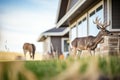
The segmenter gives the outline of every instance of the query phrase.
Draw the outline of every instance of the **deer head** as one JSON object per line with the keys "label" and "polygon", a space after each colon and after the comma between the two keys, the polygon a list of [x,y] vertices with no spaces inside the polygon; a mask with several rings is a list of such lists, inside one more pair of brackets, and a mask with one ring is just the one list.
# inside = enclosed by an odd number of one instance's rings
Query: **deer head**
{"label": "deer head", "polygon": [[98,26],[96,27],[102,31],[100,32],[104,34],[102,35],[109,35],[110,32],[106,29],[110,24],[110,22],[108,23],[107,21],[103,22],[100,22],[100,18],[96,17],[95,21],[92,22]]}

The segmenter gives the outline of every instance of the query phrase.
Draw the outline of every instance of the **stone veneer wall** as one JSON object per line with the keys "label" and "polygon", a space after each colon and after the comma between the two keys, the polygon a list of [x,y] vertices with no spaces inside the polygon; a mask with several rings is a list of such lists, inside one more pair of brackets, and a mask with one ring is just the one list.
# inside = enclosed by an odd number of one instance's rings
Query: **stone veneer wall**
{"label": "stone veneer wall", "polygon": [[120,35],[113,35],[111,36],[104,36],[104,40],[103,43],[100,44],[100,54],[105,55],[120,55]]}

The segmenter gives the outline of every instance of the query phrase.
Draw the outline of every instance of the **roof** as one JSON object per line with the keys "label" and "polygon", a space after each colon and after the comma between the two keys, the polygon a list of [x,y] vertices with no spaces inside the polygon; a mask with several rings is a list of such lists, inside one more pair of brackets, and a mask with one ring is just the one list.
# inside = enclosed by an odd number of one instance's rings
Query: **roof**
{"label": "roof", "polygon": [[51,33],[56,32],[62,32],[66,29],[64,28],[66,27],[56,28],[57,27],[50,29],[44,32],[44,33],[48,33],[51,32],[49,33],[53,32]]}
{"label": "roof", "polygon": [[64,27],[57,28],[55,27],[53,28],[48,30],[42,33],[38,39],[38,42],[43,41],[49,36],[63,36],[69,32],[70,28]]}
{"label": "roof", "polygon": [[[65,0],[61,0],[61,3],[58,4],[60,5],[58,11],[59,9],[58,13],[59,11],[57,18],[56,23],[57,21],[56,26],[57,28],[62,26],[63,25],[69,25],[69,21],[73,19],[77,16],[80,15],[84,10],[85,12],[85,9],[91,6],[92,5],[94,5],[92,4],[100,1],[102,0],[78,0],[76,3],[69,11],[62,11],[65,9],[66,10],[67,5],[66,7],[64,4],[70,5],[66,3],[68,2]],[[65,12],[67,13],[64,13]]]}
{"label": "roof", "polygon": [[69,0],[59,0],[58,8],[57,12],[56,23],[66,14],[66,12]]}

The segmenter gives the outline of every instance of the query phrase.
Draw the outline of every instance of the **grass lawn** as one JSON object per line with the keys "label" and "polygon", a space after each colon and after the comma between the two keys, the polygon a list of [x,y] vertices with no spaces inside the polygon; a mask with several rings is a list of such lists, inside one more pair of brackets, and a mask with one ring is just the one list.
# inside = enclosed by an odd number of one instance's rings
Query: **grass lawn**
{"label": "grass lawn", "polygon": [[57,60],[41,61],[29,61],[25,62],[25,67],[30,70],[36,75],[39,80],[84,80],[82,79],[89,80],[97,80],[98,78],[103,80],[103,79],[106,80],[106,79],[109,80],[119,80],[120,78],[120,57],[110,56],[112,57],[87,57],[79,59],[74,59],[70,58],[65,60]]}
{"label": "grass lawn", "polygon": [[0,80],[120,80],[120,56],[107,56],[103,57],[95,56],[89,56],[87,57],[82,57],[77,59],[71,58],[69,57],[68,59],[64,60],[60,60],[56,59],[52,60],[44,60],[42,61],[38,60],[32,61],[22,61],[16,60],[18,61],[1,61],[0,64]]}

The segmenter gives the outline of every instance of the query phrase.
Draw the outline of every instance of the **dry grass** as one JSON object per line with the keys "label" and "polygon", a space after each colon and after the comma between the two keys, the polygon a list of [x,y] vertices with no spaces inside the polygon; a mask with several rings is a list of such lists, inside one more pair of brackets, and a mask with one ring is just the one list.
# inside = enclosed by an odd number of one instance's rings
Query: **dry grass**
{"label": "dry grass", "polygon": [[[22,80],[20,79],[25,80],[37,80],[36,76],[32,73],[34,72],[32,72],[25,67],[24,64],[26,62],[18,60],[20,59],[24,60],[24,55],[20,53],[12,52],[0,52],[0,80]],[[29,59],[28,55],[27,58],[28,59]]]}
{"label": "dry grass", "polygon": [[5,62],[0,62],[0,80],[22,80],[20,79],[25,80],[37,80],[36,76],[33,74],[34,73],[29,70],[24,66],[24,62],[22,61],[7,61]]}
{"label": "dry grass", "polygon": [[6,61],[13,60],[17,60],[15,59],[19,56],[23,57],[24,56],[20,53],[12,52],[0,52],[0,61],[2,61],[6,60],[4,61],[8,60]]}
{"label": "dry grass", "polygon": [[[1,51],[0,54],[0,61],[7,61],[5,60],[9,61],[10,59],[10,61],[15,60],[19,59],[17,58],[24,60],[25,60],[24,55],[23,53],[11,52],[7,52]],[[38,53],[35,54],[35,59],[33,60],[42,60],[42,54]],[[32,60],[29,55],[29,53],[27,53],[26,56],[26,60]]]}

